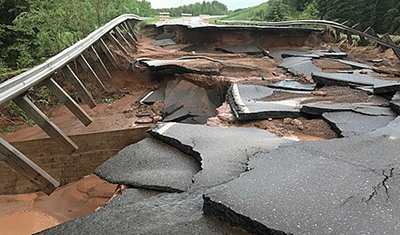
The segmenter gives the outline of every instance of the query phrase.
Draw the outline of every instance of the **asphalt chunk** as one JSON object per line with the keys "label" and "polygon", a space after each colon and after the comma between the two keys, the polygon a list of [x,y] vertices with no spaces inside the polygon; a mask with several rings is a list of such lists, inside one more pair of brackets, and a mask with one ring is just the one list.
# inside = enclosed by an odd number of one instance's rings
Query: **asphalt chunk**
{"label": "asphalt chunk", "polygon": [[307,98],[300,98],[275,101],[264,101],[267,97],[272,95],[275,90],[266,86],[250,84],[233,84],[228,91],[228,100],[235,117],[239,120],[250,120],[274,118],[284,118],[288,117],[293,118],[297,118],[301,116],[300,110],[301,106],[300,103]]}
{"label": "asphalt chunk", "polygon": [[194,157],[201,162],[201,171],[194,175],[192,189],[212,186],[224,183],[234,179],[247,170],[247,162],[255,153],[268,151],[277,148],[280,144],[289,141],[277,137],[269,132],[255,128],[223,127],[212,127],[201,125],[195,125],[176,123],[158,123],[156,127],[150,129],[149,133],[153,136],[169,144]]}
{"label": "asphalt chunk", "polygon": [[302,91],[313,91],[315,88],[316,84],[303,84],[298,82],[294,80],[287,79],[282,81],[268,85],[268,87],[276,88],[281,89],[291,90]]}
{"label": "asphalt chunk", "polygon": [[111,158],[101,165],[95,170],[95,174],[104,180],[116,184],[129,185],[127,186],[170,192],[180,192],[185,191],[191,186],[193,177],[197,172],[201,170],[200,163],[190,156],[156,139],[150,137],[131,145],[121,150],[118,154]]}
{"label": "asphalt chunk", "polygon": [[372,76],[360,74],[352,74],[330,73],[323,73],[320,72],[312,74],[312,79],[317,83],[325,85],[332,85],[345,86],[356,87],[369,86],[373,88],[373,94],[379,94],[392,92],[400,88],[399,82],[384,80],[376,78]]}
{"label": "asphalt chunk", "polygon": [[307,75],[305,76],[310,76],[314,73],[318,72],[322,72],[322,69],[318,67],[314,64],[312,59],[307,57],[288,57],[290,58],[285,58],[283,63],[278,66],[286,69],[291,73],[295,75],[302,74]]}
{"label": "asphalt chunk", "polygon": [[357,113],[350,111],[346,111],[342,112],[328,112],[321,114],[324,119],[340,137],[348,137],[358,135],[364,133],[370,132],[375,130],[386,126],[397,117],[395,116],[374,116]]}

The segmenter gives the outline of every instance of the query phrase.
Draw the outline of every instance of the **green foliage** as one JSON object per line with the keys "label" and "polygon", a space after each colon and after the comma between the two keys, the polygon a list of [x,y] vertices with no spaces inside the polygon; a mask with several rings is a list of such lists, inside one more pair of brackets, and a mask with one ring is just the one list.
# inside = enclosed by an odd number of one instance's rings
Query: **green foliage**
{"label": "green foliage", "polygon": [[5,72],[5,69],[19,69],[33,66],[56,54],[80,40],[96,29],[119,15],[129,13],[135,13],[138,7],[141,16],[152,16],[154,13],[149,2],[145,0],[48,0],[16,0],[12,1],[0,0],[0,73]]}
{"label": "green foliage", "polygon": [[161,12],[170,12],[170,16],[173,17],[180,17],[182,12],[183,13],[189,13],[193,15],[193,16],[197,16],[201,14],[218,15],[223,15],[228,14],[228,9],[226,5],[217,1],[208,2],[204,1],[202,2],[203,3],[197,2],[193,4],[185,5],[174,8],[169,8],[157,9]]}
{"label": "green foliage", "polygon": [[15,117],[23,118],[29,126],[31,126],[35,125],[35,122],[27,116],[23,110],[12,101],[10,101],[8,106],[9,114],[10,116]]}
{"label": "green foliage", "polygon": [[265,13],[265,19],[266,21],[275,22],[284,21],[288,19],[289,17],[289,6],[284,3],[283,0],[271,0],[267,3],[269,3],[269,5]]}
{"label": "green foliage", "polygon": [[33,103],[40,104],[44,106],[49,106],[50,102],[51,104],[53,99],[53,95],[52,92],[46,87],[48,86],[43,86],[37,89],[32,89],[34,88],[29,89],[28,94],[28,96]]}
{"label": "green foliage", "polygon": [[313,0],[312,2],[307,3],[305,7],[304,8],[303,12],[301,13],[299,18],[302,20],[315,20],[319,19],[320,13],[318,7],[318,5],[317,0]]}
{"label": "green foliage", "polygon": [[115,100],[111,98],[105,98],[107,99],[103,99],[102,102],[103,103],[115,103]]}
{"label": "green foliage", "polygon": [[0,74],[6,73],[8,71],[7,66],[1,59],[0,57]]}
{"label": "green foliage", "polygon": [[397,0],[271,0],[257,6],[235,11],[223,20],[250,20],[273,21],[280,21],[290,19],[301,19],[305,20],[312,19],[320,19],[331,20],[339,22],[347,22],[348,27],[360,23],[359,27],[362,30],[370,26],[378,33],[389,33],[400,34],[400,2]]}
{"label": "green foliage", "polygon": [[7,128],[9,129],[2,129],[1,131],[3,135],[7,135],[7,134],[15,132],[16,131],[12,128]]}

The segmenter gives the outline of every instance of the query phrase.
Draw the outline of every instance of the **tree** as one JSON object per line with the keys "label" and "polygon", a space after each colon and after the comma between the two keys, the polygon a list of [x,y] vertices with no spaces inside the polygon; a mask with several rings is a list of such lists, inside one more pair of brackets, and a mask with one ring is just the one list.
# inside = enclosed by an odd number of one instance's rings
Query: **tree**
{"label": "tree", "polygon": [[284,0],[270,0],[268,6],[268,7],[265,13],[265,20],[274,22],[283,21],[287,20],[289,16],[289,7],[282,1]]}
{"label": "tree", "polygon": [[318,9],[318,5],[317,0],[313,0],[313,1],[308,3],[305,7],[304,11],[300,14],[300,19],[305,20],[316,20],[320,18],[320,13]]}

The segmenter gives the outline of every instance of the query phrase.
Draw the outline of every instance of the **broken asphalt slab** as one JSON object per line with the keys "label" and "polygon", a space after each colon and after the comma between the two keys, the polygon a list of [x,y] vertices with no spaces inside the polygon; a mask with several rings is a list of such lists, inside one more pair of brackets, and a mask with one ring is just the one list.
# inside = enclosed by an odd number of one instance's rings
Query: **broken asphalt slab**
{"label": "broken asphalt slab", "polygon": [[157,40],[156,43],[157,46],[163,47],[173,45],[177,45],[177,44],[174,40],[170,39],[160,39],[162,40]]}
{"label": "broken asphalt slab", "polygon": [[287,142],[287,140],[282,139],[264,130],[254,128],[226,127],[211,127],[203,125],[193,125],[177,123],[158,123],[156,127],[152,128],[148,131],[151,135],[171,145],[192,156],[200,162],[202,170],[198,173],[194,175],[192,189],[214,186],[227,182],[234,179],[247,170],[247,165],[248,159],[257,153],[269,151],[276,148],[282,143]]}
{"label": "broken asphalt slab", "polygon": [[364,86],[370,86],[374,88],[373,91],[376,95],[377,94],[392,92],[397,89],[400,89],[400,83],[395,81],[391,81],[379,79],[368,75],[356,74],[327,73],[318,72],[312,74],[312,79],[317,83],[325,85],[334,85],[355,87]]}
{"label": "broken asphalt slab", "polygon": [[283,58],[292,57],[306,57],[315,59],[326,58],[342,58],[347,57],[347,54],[339,51],[337,52],[333,52],[315,51],[311,51],[291,50],[279,50],[275,51],[271,51],[268,55],[274,59],[278,60],[282,60]]}
{"label": "broken asphalt slab", "polygon": [[303,84],[298,82],[294,80],[287,79],[282,81],[268,85],[268,87],[272,87],[273,88],[289,90],[304,91],[313,91],[315,88],[316,84]]}
{"label": "broken asphalt slab", "polygon": [[261,154],[250,159],[249,166],[250,170],[234,180],[207,190],[204,195],[205,202],[203,211],[235,226],[239,226],[255,234],[394,234],[400,234],[400,228],[400,169],[399,141],[400,135],[400,117],[386,127],[354,137],[324,141],[309,141],[290,143],[282,145],[277,149],[265,154]]}
{"label": "broken asphalt slab", "polygon": [[400,92],[396,92],[396,93],[393,97],[389,103],[391,108],[392,108],[392,110],[399,114],[400,114]]}
{"label": "broken asphalt slab", "polygon": [[185,80],[173,80],[168,82],[165,91],[165,97],[163,101],[166,107],[162,111],[164,117],[164,121],[186,121],[192,123],[206,124],[208,118],[216,115],[216,108],[222,104],[224,100],[224,95],[216,88],[209,90]]}
{"label": "broken asphalt slab", "polygon": [[256,45],[252,44],[241,44],[237,45],[232,45],[220,46],[215,48],[216,51],[222,51],[227,53],[242,54],[246,54],[253,55],[262,54],[262,51]]}
{"label": "broken asphalt slab", "polygon": [[[170,74],[181,74],[188,73],[197,74],[214,75],[218,75],[219,71],[218,66],[215,66],[212,61],[206,59],[196,58],[179,59],[171,60],[154,60],[146,58],[138,59],[138,62],[150,68],[153,72],[158,73],[163,75]],[[201,67],[202,65],[208,68]]]}
{"label": "broken asphalt slab", "polygon": [[293,75],[303,74],[307,76],[311,76],[312,73],[321,72],[322,72],[322,69],[316,66],[313,62],[311,58],[297,57],[288,57],[290,58],[285,58],[283,63],[278,66],[279,67],[287,69],[289,73],[295,74]]}
{"label": "broken asphalt slab", "polygon": [[273,118],[287,118],[285,117],[296,118],[301,116],[300,109],[300,102],[307,98],[292,99],[277,101],[261,101],[265,98],[272,95],[275,90],[266,86],[250,84],[233,84],[228,91],[228,100],[235,117],[239,120],[249,120]]}
{"label": "broken asphalt slab", "polygon": [[174,32],[170,33],[165,33],[161,34],[156,37],[156,40],[170,39],[174,39],[176,37],[176,33]]}
{"label": "broken asphalt slab", "polygon": [[158,140],[149,137],[137,143],[130,145],[122,150],[116,155],[111,158],[101,165],[95,170],[95,174],[104,180],[114,184],[126,185],[128,186],[170,192],[182,192],[187,190],[192,183],[193,176],[201,169],[199,163],[192,157]]}
{"label": "broken asphalt slab", "polygon": [[362,134],[363,133],[367,133],[386,126],[397,117],[395,116],[374,116],[357,113],[350,111],[345,111],[341,112],[326,112],[321,115],[327,123],[331,126],[332,130],[336,132],[340,137],[348,137]]}
{"label": "broken asphalt slab", "polygon": [[122,194],[122,198],[117,202],[113,202],[92,214],[75,219],[43,231],[37,234],[94,234],[98,235],[121,234],[213,234],[230,234],[239,235],[248,233],[238,228],[233,228],[213,217],[204,215],[202,210],[203,206],[202,191],[190,193],[170,193],[172,194],[164,193],[152,196],[147,194],[140,193],[138,201],[138,191],[128,189]]}
{"label": "broken asphalt slab", "polygon": [[344,64],[349,65],[354,68],[357,69],[370,69],[371,67],[371,66],[364,64],[356,62],[345,60],[339,59],[335,60],[337,61]]}
{"label": "broken asphalt slab", "polygon": [[157,91],[152,91],[143,93],[141,97],[135,102],[138,103],[143,103],[148,105],[152,105],[153,104],[157,101],[163,101],[165,98],[165,91],[163,90],[155,90]]}
{"label": "broken asphalt slab", "polygon": [[380,107],[373,103],[369,105],[365,103],[358,104],[358,103],[343,104],[333,103],[319,103],[315,104],[311,103],[302,105],[300,111],[305,114],[322,116],[323,113],[329,112],[352,111],[356,113],[373,116],[397,116],[397,114],[389,108],[385,107]]}

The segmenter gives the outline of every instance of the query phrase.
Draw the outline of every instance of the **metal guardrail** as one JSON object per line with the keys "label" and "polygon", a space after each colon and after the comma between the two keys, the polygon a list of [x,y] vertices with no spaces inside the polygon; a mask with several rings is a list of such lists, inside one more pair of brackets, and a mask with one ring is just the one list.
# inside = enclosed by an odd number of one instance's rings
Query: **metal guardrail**
{"label": "metal guardrail", "polygon": [[[85,58],[82,53],[87,49],[99,69],[99,71],[104,78],[112,78],[102,60],[93,45],[97,44],[114,67],[118,67],[116,59],[111,51],[103,40],[103,37],[108,39],[116,48],[128,55],[127,47],[134,48],[137,44],[138,39],[135,34],[134,27],[136,21],[140,21],[142,18],[135,15],[128,14],[119,16],[93,32],[86,37],[40,65],[0,84],[0,104],[12,100],[45,132],[62,147],[65,152],[72,155],[79,147],[48,118],[25,94],[30,88],[41,83],[47,86],[60,101],[87,127],[93,120],[63,89],[51,76],[60,68],[66,78],[69,78],[84,101],[88,104],[90,108],[94,108],[96,104],[93,98],[73,70],[69,67],[68,63],[75,60],[94,82],[103,89],[107,90],[99,77]],[[52,193],[59,185],[59,182],[15,148],[0,137],[0,160],[4,161],[11,167],[34,184],[41,190],[48,194]]]}
{"label": "metal guardrail", "polygon": [[70,47],[64,50],[60,53],[41,64],[27,71],[4,82],[0,84],[0,105],[15,98],[26,92],[30,88],[40,83],[50,76],[53,75],[56,70],[63,67],[72,60],[79,56],[82,52],[88,49],[91,45],[97,41],[107,33],[120,24],[127,20],[141,20],[141,17],[131,14],[125,14],[114,19],[90,34],[85,38],[79,41]]}
{"label": "metal guardrail", "polygon": [[215,22],[218,22],[216,23],[231,24],[246,24],[250,25],[269,26],[283,26],[304,25],[308,25],[329,26],[338,29],[350,32],[369,39],[379,44],[390,48],[396,50],[400,50],[400,47],[387,42],[373,36],[364,32],[360,31],[339,23],[331,21],[321,20],[305,20],[293,21],[273,22],[251,21],[226,21],[220,20]]}

